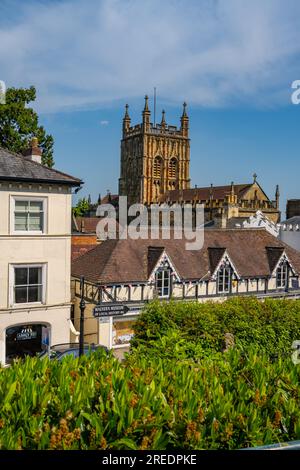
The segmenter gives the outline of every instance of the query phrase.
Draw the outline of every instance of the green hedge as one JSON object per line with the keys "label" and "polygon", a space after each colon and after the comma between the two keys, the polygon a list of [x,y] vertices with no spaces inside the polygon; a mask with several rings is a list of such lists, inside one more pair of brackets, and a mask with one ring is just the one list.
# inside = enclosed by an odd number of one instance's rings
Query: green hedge
{"label": "green hedge", "polygon": [[153,345],[149,342],[167,334],[172,331],[194,347],[198,345],[202,349],[210,351],[221,351],[224,344],[224,334],[228,332],[233,334],[236,342],[244,346],[251,344],[263,349],[272,355],[289,353],[293,341],[300,339],[300,300],[281,300],[267,299],[261,302],[255,298],[241,297],[229,300],[222,303],[214,302],[201,303],[195,302],[157,302],[150,303],[139,317],[135,325],[135,336],[132,342],[133,347],[139,347],[143,345],[151,351]]}
{"label": "green hedge", "polygon": [[67,358],[61,362],[29,358],[0,371],[0,449],[173,449],[177,448],[194,449],[233,449],[296,439],[300,439],[300,421],[299,392],[300,366],[294,365],[290,358],[280,359],[270,363],[268,356],[251,349],[244,353],[238,347],[224,354],[218,353],[202,359],[199,364],[185,357],[181,360],[139,357],[134,354],[124,363],[119,363],[116,359],[96,354],[79,359]]}

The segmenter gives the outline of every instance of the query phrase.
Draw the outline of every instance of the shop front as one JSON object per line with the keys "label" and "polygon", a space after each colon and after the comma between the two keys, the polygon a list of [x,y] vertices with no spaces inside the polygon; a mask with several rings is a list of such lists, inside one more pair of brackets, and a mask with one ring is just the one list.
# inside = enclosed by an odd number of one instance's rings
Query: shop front
{"label": "shop front", "polygon": [[17,325],[6,328],[5,349],[6,363],[9,364],[16,358],[24,358],[25,356],[29,356],[33,357],[48,347],[50,343],[50,332],[51,328],[48,324],[34,323],[30,324]]}
{"label": "shop front", "polygon": [[124,315],[114,316],[99,318],[99,343],[104,345],[110,348],[124,348],[130,346],[130,342],[134,335],[134,325],[137,319],[140,310],[131,311]]}

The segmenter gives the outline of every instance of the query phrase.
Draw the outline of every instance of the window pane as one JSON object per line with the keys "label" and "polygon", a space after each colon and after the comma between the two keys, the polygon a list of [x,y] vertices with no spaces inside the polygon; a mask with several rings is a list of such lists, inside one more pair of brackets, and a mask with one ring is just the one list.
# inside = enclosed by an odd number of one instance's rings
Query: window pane
{"label": "window pane", "polygon": [[27,285],[28,281],[28,268],[15,268],[15,285]]}
{"label": "window pane", "polygon": [[27,287],[15,287],[15,303],[27,303]]}
{"label": "window pane", "polygon": [[29,212],[29,231],[42,231],[43,229],[43,214]]}
{"label": "window pane", "polygon": [[29,286],[31,287],[28,287],[28,302],[39,302],[43,299],[41,297],[41,293],[42,289],[41,286],[33,287]]}
{"label": "window pane", "polygon": [[29,284],[41,284],[42,282],[42,268],[38,267],[31,267],[33,268],[29,268]]}
{"label": "window pane", "polygon": [[29,205],[28,201],[24,201],[16,200],[15,203],[15,207],[16,211],[21,212],[28,211]]}
{"label": "window pane", "polygon": [[19,213],[15,213],[15,231],[20,230],[24,231],[27,230],[27,213],[23,213],[17,212]]}
{"label": "window pane", "polygon": [[41,212],[43,209],[43,202],[41,201],[30,201],[30,212]]}

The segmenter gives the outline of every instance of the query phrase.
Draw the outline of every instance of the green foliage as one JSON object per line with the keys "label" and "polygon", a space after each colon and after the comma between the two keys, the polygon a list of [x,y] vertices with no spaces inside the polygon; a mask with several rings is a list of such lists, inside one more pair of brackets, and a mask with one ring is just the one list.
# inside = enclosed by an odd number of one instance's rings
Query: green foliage
{"label": "green foliage", "polygon": [[84,216],[86,212],[90,209],[90,203],[85,197],[79,199],[76,206],[73,208],[73,212],[76,217],[80,217]]}
{"label": "green foliage", "polygon": [[50,134],[46,134],[44,127],[39,125],[37,113],[31,108],[26,106],[31,102],[35,101],[36,97],[36,91],[33,86],[27,89],[8,88],[6,92],[6,104],[0,105],[0,145],[9,150],[17,153],[21,153],[28,147],[32,137],[37,137],[41,148],[43,152],[42,157],[42,163],[50,168],[54,165],[53,156],[53,146],[54,142],[53,138]]}
{"label": "green foliage", "polygon": [[[198,363],[184,356],[179,360],[168,358],[128,355],[126,363],[120,363],[112,357],[97,353],[77,359],[68,357],[61,362],[45,359],[31,358],[15,363],[9,368],[0,369],[0,449],[233,449],[290,440],[300,439],[300,415],[299,398],[300,366],[294,365],[289,357],[271,362],[267,354],[262,354],[254,347],[242,350],[238,347],[224,354],[218,353],[203,358]],[[170,349],[171,336],[165,344]]]}
{"label": "green foliage", "polygon": [[[296,300],[280,300],[268,299],[261,301],[255,298],[241,297],[220,303],[214,302],[201,303],[195,302],[157,302],[150,303],[139,317],[135,325],[135,335],[132,343],[133,347],[143,347],[150,355],[154,346],[153,342],[158,339],[173,332],[187,344],[191,343],[207,352],[221,351],[224,346],[224,333],[233,333],[236,343],[245,346],[251,344],[256,346],[272,355],[289,353],[294,340],[300,339],[300,302]],[[160,347],[156,346],[157,352]]]}

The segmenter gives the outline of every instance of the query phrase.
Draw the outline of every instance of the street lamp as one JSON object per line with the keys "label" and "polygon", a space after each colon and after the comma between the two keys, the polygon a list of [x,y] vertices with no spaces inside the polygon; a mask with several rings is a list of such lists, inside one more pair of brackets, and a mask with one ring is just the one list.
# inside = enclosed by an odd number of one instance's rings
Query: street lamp
{"label": "street lamp", "polygon": [[80,292],[81,296],[80,305],[80,331],[79,350],[79,356],[82,356],[84,352],[84,315],[86,304],[84,298],[84,276],[80,276]]}

